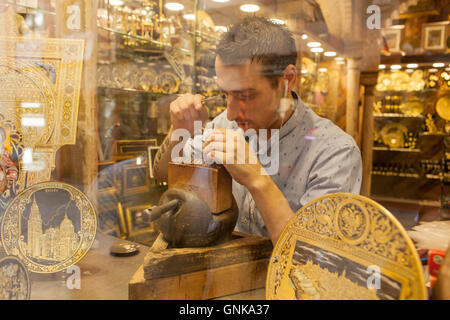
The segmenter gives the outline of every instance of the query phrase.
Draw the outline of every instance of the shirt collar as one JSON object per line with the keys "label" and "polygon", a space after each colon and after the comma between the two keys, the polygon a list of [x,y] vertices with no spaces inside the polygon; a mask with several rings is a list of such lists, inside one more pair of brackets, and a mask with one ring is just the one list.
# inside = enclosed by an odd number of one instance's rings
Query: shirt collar
{"label": "shirt collar", "polygon": [[281,139],[282,138],[289,134],[293,129],[299,126],[302,120],[305,113],[305,107],[299,98],[297,94],[293,91],[291,91],[291,93],[294,99],[294,112],[285,124],[281,127],[280,134],[279,138]]}

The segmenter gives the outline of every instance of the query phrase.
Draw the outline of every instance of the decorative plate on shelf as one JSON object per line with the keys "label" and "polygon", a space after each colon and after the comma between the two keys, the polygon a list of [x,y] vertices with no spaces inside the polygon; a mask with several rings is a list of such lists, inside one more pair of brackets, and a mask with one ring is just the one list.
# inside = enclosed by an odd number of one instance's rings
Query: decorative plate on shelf
{"label": "decorative plate on shelf", "polygon": [[439,99],[436,105],[436,111],[441,118],[445,120],[450,121],[450,96],[444,96]]}
{"label": "decorative plate on shelf", "polygon": [[24,264],[30,272],[43,273],[53,273],[66,269],[81,260],[91,248],[96,235],[97,221],[95,210],[88,198],[81,191],[70,185],[58,182],[42,182],[34,185],[19,193],[9,205],[6,210],[1,223],[1,239],[3,247],[7,254],[17,256]]}
{"label": "decorative plate on shelf", "polygon": [[274,248],[269,265],[266,283],[266,299],[289,300],[333,300],[337,299],[388,300],[427,299],[423,268],[413,243],[402,226],[389,211],[374,201],[362,196],[345,193],[335,193],[318,198],[305,205],[291,218],[282,232]]}
{"label": "decorative plate on shelf", "polygon": [[385,125],[382,129],[380,133],[384,144],[392,148],[402,148],[404,145],[406,135],[407,137],[408,131],[407,129],[403,124],[399,123],[390,123]]}
{"label": "decorative plate on shelf", "polygon": [[405,108],[403,110],[404,113],[409,115],[416,116],[422,115],[422,114],[424,110],[424,101],[415,99],[412,99],[405,104]]}

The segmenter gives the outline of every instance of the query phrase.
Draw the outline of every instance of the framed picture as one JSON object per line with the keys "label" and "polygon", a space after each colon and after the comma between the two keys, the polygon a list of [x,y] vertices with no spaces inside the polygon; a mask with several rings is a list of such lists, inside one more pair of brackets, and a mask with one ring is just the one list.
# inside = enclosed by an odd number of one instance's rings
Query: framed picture
{"label": "framed picture", "polygon": [[153,162],[156,156],[157,151],[159,150],[159,146],[149,146],[147,149],[148,163],[149,171],[149,175],[150,179],[154,179],[153,166]]}
{"label": "framed picture", "polygon": [[123,189],[123,195],[126,196],[131,194],[135,194],[144,193],[148,192],[149,182],[148,176],[146,170],[147,169],[145,164],[138,165],[130,163],[123,166],[123,183],[122,181]]}
{"label": "framed picture", "polygon": [[382,29],[382,34],[385,40],[390,52],[395,53],[400,53],[401,51],[401,46],[402,34],[404,27],[404,25],[398,25],[387,28]]}
{"label": "framed picture", "polygon": [[145,154],[146,150],[148,146],[157,146],[157,139],[149,139],[145,140],[119,140],[115,141],[115,152],[113,156],[113,160],[118,161],[134,158],[141,154]]}
{"label": "framed picture", "polygon": [[422,41],[423,49],[429,51],[445,52],[447,49],[447,44],[448,30],[450,22],[448,21],[444,21],[442,22],[428,23],[423,25],[422,37]]}

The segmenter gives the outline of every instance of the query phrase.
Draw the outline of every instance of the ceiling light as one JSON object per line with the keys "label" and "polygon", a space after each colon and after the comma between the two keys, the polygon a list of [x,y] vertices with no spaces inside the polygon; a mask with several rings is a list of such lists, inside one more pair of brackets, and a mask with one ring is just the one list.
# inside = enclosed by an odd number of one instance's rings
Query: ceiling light
{"label": "ceiling light", "polygon": [[190,13],[192,14],[187,14],[183,15],[183,18],[186,20],[195,20],[195,14],[194,14]]}
{"label": "ceiling light", "polygon": [[305,69],[302,69],[301,72],[302,74],[306,74],[309,72]]}
{"label": "ceiling light", "polygon": [[432,73],[438,72],[438,69],[436,69],[433,68],[428,70],[431,74]]}
{"label": "ceiling light", "polygon": [[325,56],[330,57],[334,57],[338,54],[337,53],[332,51],[328,51],[324,53]]}
{"label": "ceiling light", "polygon": [[322,48],[311,48],[311,51],[315,53],[320,53],[324,51],[324,49]]}
{"label": "ceiling light", "polygon": [[283,25],[287,24],[286,23],[285,21],[281,19],[273,18],[274,19],[269,19],[270,21],[276,24]]}
{"label": "ceiling light", "polygon": [[240,6],[240,9],[241,11],[251,13],[259,11],[260,7],[258,5],[254,4],[244,4]]}
{"label": "ceiling light", "polygon": [[398,70],[402,69],[402,66],[400,65],[391,65],[390,68],[392,70]]}
{"label": "ceiling light", "polygon": [[404,71],[407,73],[412,73],[415,71],[412,69],[408,69]]}
{"label": "ceiling light", "polygon": [[319,72],[326,72],[329,70],[326,68],[319,68]]}
{"label": "ceiling light", "polygon": [[308,35],[306,34],[302,34],[301,37],[303,40],[307,40],[308,39]]}
{"label": "ceiling light", "polygon": [[113,6],[122,6],[124,3],[124,1],[120,0],[109,0],[109,4]]}
{"label": "ceiling light", "polygon": [[413,69],[418,68],[418,64],[413,63],[411,64],[407,64],[407,68]]}
{"label": "ceiling light", "polygon": [[386,65],[382,64],[381,63],[378,67],[379,70],[383,70],[386,69]]}
{"label": "ceiling light", "polygon": [[174,2],[170,2],[165,4],[165,8],[171,11],[180,11],[184,9],[184,5],[180,3]]}
{"label": "ceiling light", "polygon": [[433,66],[435,68],[441,68],[445,67],[445,64],[443,63],[434,63]]}
{"label": "ceiling light", "polygon": [[319,42],[309,42],[308,41],[307,46],[313,48],[322,46],[321,45],[321,43]]}
{"label": "ceiling light", "polygon": [[215,30],[218,31],[227,32],[227,27],[223,26],[215,26]]}

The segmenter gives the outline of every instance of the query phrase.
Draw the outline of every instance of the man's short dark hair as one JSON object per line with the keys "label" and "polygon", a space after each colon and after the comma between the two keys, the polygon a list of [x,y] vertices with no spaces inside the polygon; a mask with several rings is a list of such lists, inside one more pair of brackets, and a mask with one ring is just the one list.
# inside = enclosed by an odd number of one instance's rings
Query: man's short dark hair
{"label": "man's short dark hair", "polygon": [[275,23],[266,18],[254,16],[246,18],[234,25],[224,34],[216,48],[216,53],[226,65],[238,65],[248,61],[261,63],[262,67],[262,76],[270,78],[281,76],[286,67],[291,64],[296,66],[297,55],[295,42],[290,31],[285,27]]}

